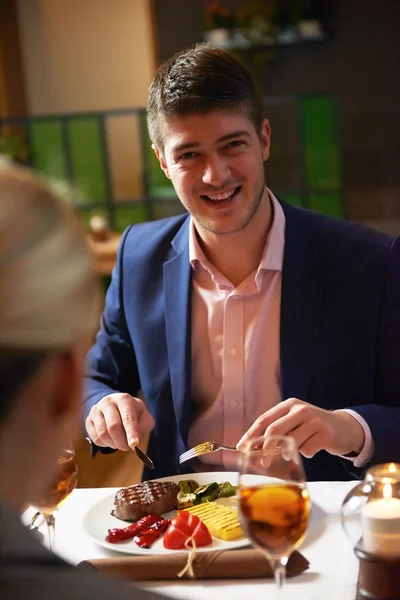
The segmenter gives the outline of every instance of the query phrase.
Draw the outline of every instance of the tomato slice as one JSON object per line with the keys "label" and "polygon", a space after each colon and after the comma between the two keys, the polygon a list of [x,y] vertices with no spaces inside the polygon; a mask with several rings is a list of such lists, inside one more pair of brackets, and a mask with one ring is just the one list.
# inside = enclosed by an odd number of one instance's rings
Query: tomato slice
{"label": "tomato slice", "polygon": [[186,540],[189,536],[183,532],[177,527],[177,523],[174,523],[175,519],[173,519],[167,531],[164,536],[163,540],[163,544],[165,548],[169,549],[173,549],[175,550],[184,548]]}
{"label": "tomato slice", "polygon": [[[183,549],[187,540],[192,536],[197,547],[205,546],[212,543],[212,538],[207,527],[196,515],[192,515],[186,511],[179,511],[177,516],[172,521],[164,537],[164,547],[168,549]],[[188,543],[192,546],[192,541]]]}

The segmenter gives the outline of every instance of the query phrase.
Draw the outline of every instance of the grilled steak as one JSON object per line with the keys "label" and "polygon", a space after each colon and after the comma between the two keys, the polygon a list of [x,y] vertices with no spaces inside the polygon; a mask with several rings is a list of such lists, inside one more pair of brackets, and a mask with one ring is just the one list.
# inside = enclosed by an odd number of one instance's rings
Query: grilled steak
{"label": "grilled steak", "polygon": [[127,521],[136,521],[148,514],[156,514],[160,515],[176,508],[179,489],[178,485],[172,482],[160,482],[153,481],[149,482],[144,482],[120,489],[116,494],[114,498],[114,507],[111,514],[120,519]]}

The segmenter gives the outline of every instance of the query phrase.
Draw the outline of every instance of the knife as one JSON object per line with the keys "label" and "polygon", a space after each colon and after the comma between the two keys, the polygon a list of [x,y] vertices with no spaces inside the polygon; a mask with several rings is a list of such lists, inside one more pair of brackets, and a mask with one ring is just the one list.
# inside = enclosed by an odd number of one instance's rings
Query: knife
{"label": "knife", "polygon": [[150,469],[154,469],[154,464],[147,454],[146,454],[137,446],[136,445],[134,449],[136,453],[136,454],[141,461]]}

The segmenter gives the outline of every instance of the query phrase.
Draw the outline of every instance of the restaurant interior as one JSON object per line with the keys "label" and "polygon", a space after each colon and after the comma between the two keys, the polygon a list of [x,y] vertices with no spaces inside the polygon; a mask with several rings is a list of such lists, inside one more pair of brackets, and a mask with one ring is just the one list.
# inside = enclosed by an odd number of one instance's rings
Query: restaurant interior
{"label": "restaurant interior", "polygon": [[[220,0],[15,0],[0,0],[0,151],[19,163],[29,165],[51,181],[73,206],[85,230],[104,292],[109,283],[121,234],[128,225],[178,215],[184,211],[169,180],[163,175],[152,149],[146,126],[147,89],[159,64],[178,51],[204,40],[236,52],[256,77],[263,94],[265,112],[272,126],[272,152],[266,166],[267,181],[278,197],[296,206],[363,224],[393,235],[400,235],[400,107],[399,46],[400,4],[397,0]],[[91,458],[89,445],[83,432],[75,447],[79,471],[78,488],[117,487],[140,482],[143,465],[134,452],[122,452]]]}

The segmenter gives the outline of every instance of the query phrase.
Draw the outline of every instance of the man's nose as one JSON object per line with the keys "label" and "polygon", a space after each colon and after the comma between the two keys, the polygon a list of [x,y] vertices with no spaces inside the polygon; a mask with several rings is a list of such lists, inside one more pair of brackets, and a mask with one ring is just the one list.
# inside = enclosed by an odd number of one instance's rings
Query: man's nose
{"label": "man's nose", "polygon": [[225,160],[215,156],[208,159],[204,168],[202,180],[203,178],[203,183],[211,185],[215,187],[222,187],[225,182],[229,179],[230,171],[229,167]]}

